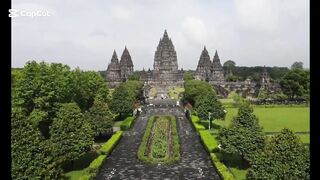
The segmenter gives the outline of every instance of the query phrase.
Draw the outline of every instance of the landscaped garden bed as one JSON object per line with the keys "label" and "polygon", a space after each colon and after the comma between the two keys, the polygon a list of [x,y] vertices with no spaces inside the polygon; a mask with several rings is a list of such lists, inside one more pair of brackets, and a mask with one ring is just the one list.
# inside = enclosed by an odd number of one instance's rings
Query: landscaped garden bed
{"label": "landscaped garden bed", "polygon": [[138,151],[138,158],[142,161],[152,163],[171,163],[180,159],[180,150],[179,139],[177,130],[176,125],[176,117],[169,115],[163,115],[159,116],[154,116],[150,117],[147,127]]}

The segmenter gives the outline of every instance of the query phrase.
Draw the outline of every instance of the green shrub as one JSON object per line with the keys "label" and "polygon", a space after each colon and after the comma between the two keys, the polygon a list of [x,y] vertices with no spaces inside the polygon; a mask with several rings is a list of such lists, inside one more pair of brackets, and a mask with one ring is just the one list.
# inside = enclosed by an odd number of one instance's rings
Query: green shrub
{"label": "green shrub", "polygon": [[199,122],[200,120],[198,116],[194,115],[192,115],[191,118],[192,122]]}
{"label": "green shrub", "polygon": [[218,150],[218,144],[216,140],[209,132],[210,131],[204,130],[203,131],[199,131],[200,137],[202,141],[205,146],[206,150],[210,153],[214,152]]}
{"label": "green shrub", "polygon": [[122,131],[130,129],[130,128],[134,121],[135,120],[134,117],[130,116],[131,117],[127,117],[120,126],[120,128]]}
{"label": "green shrub", "polygon": [[90,180],[95,178],[100,169],[100,168],[104,162],[107,156],[108,155],[101,155],[96,158],[96,159],[91,162],[88,168],[86,168],[83,174],[79,179],[82,180]]}
{"label": "green shrub", "polygon": [[199,117],[194,115],[192,115],[191,118],[192,123],[194,127],[197,131],[203,130],[207,129],[202,125],[197,123],[201,122],[200,121]]}
{"label": "green shrub", "polygon": [[221,162],[220,161],[217,156],[213,153],[210,153],[211,161],[212,159],[213,164],[215,167],[218,173],[223,180],[235,180],[235,177],[233,175],[225,165]]}
{"label": "green shrub", "polygon": [[145,153],[147,146],[147,142],[149,138],[150,133],[152,129],[153,121],[154,123],[155,116],[151,116],[153,117],[150,117],[149,121],[146,127],[145,133],[142,139],[142,141],[139,147],[138,152],[137,154],[138,158],[139,159],[146,162],[150,162],[150,159],[143,154]]}
{"label": "green shrub", "polygon": [[109,155],[120,139],[122,137],[123,131],[117,131],[106,143],[102,145],[102,146],[98,151],[99,154],[108,155]]}

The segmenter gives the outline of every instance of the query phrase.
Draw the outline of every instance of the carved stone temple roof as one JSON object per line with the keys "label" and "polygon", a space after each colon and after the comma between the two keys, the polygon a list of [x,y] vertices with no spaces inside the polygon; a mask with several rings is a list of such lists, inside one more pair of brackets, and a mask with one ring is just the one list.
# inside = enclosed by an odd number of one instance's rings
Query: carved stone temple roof
{"label": "carved stone temple roof", "polygon": [[168,35],[167,31],[165,30],[163,37],[160,40],[155,53],[154,60],[154,69],[155,71],[168,72],[178,71],[177,57],[176,52],[174,48],[174,46],[171,40]]}
{"label": "carved stone temple roof", "polygon": [[203,71],[205,69],[210,69],[211,67],[211,62],[209,54],[205,46],[204,47],[204,48],[201,54],[198,62],[197,71]]}
{"label": "carved stone temple roof", "polygon": [[129,52],[126,46],[125,47],[125,48],[122,54],[120,62],[120,66],[123,67],[133,67],[133,63]]}

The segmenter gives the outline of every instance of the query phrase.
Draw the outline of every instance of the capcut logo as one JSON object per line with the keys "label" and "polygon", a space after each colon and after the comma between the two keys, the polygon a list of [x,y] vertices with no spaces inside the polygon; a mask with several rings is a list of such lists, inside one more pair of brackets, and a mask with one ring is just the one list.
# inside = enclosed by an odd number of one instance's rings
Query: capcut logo
{"label": "capcut logo", "polygon": [[25,17],[42,17],[49,16],[52,14],[49,11],[45,10],[25,10],[13,9],[9,9],[9,17],[18,17],[22,16]]}

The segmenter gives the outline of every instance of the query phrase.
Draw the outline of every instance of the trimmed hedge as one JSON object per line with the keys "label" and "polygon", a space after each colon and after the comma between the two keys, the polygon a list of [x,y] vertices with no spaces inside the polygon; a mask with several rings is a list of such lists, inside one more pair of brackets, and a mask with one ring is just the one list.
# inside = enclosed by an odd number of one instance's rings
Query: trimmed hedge
{"label": "trimmed hedge", "polygon": [[206,128],[202,125],[197,123],[201,121],[200,120],[198,116],[192,115],[191,118],[192,123],[194,127],[197,131],[205,130]]}
{"label": "trimmed hedge", "polygon": [[211,161],[212,159],[213,164],[215,167],[218,173],[223,180],[235,180],[235,177],[233,175],[225,165],[221,162],[220,161],[217,156],[213,153],[210,153]]}
{"label": "trimmed hedge", "polygon": [[100,169],[100,168],[104,162],[107,156],[108,155],[101,155],[99,156],[94,160],[90,163],[89,167],[87,167],[82,175],[79,179],[82,180],[90,180],[95,178]]}
{"label": "trimmed hedge", "polygon": [[155,116],[151,116],[149,120],[147,125],[146,128],[144,135],[142,139],[142,141],[138,149],[138,154],[137,152],[138,159],[139,159],[145,162],[151,162],[149,158],[145,156],[144,155],[145,152],[147,147],[147,144],[151,130],[152,130],[152,126],[155,118]]}
{"label": "trimmed hedge", "polygon": [[134,117],[130,116],[131,117],[127,117],[120,126],[120,128],[122,131],[130,129],[130,128],[133,123],[135,119]]}
{"label": "trimmed hedge", "polygon": [[98,154],[109,155],[118,142],[121,138],[123,133],[123,131],[118,131],[104,144],[103,144],[101,148],[96,152],[100,153]]}
{"label": "trimmed hedge", "polygon": [[218,149],[218,143],[216,139],[211,135],[209,131],[205,130],[201,130],[203,131],[199,131],[199,134],[201,139],[203,143],[206,148],[206,149],[209,153],[216,152]]}

